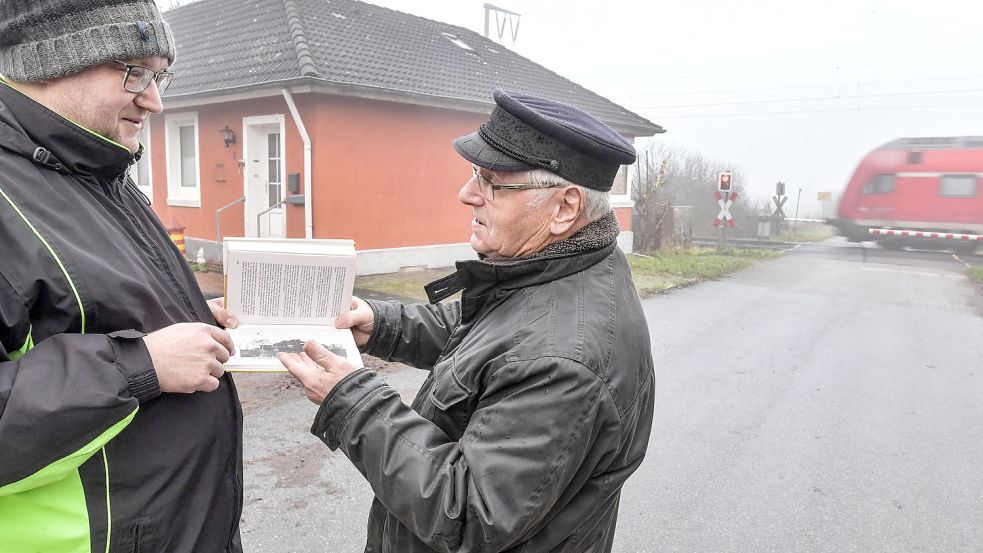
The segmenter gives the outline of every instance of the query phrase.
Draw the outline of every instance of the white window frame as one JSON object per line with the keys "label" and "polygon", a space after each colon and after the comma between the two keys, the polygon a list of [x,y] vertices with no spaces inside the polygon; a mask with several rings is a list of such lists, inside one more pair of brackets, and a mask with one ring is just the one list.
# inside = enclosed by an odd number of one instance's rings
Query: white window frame
{"label": "white window frame", "polygon": [[[188,207],[200,207],[201,199],[201,163],[199,143],[200,137],[197,111],[165,115],[165,139],[167,187],[168,191],[167,204],[171,206]],[[193,187],[183,187],[179,181],[181,175],[180,160],[180,127],[190,125],[194,127],[195,145],[195,158],[197,186]]]}
{"label": "white window frame", "polygon": [[617,194],[613,192],[609,194],[609,201],[612,208],[634,208],[634,202],[631,197],[632,186],[635,178],[636,167],[634,164],[629,166],[621,166],[615,179],[621,178],[623,174],[626,181],[625,194]]}
{"label": "white window frame", "polygon": [[[616,180],[623,175],[626,183],[624,194],[609,193],[609,202],[612,208],[633,208],[635,204],[632,198],[632,188],[637,179],[637,159],[636,162],[630,165],[622,165],[619,170]],[[635,141],[634,137],[625,139],[630,143],[634,145]]]}
{"label": "white window frame", "polygon": [[[140,137],[144,147],[144,151],[139,162],[133,166],[131,177],[138,190],[139,190],[153,203],[153,174],[151,162],[151,136],[150,119],[148,118],[144,122]],[[147,181],[147,186],[140,185],[140,175],[145,174]]]}

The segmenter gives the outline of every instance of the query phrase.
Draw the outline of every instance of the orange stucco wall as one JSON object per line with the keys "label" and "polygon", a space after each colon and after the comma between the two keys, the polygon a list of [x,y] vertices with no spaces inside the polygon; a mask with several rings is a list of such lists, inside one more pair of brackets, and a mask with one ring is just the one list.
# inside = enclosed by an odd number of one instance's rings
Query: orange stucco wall
{"label": "orange stucco wall", "polygon": [[631,226],[632,214],[632,208],[615,208],[614,210],[622,231],[629,231],[633,228]]}
{"label": "orange stucco wall", "polygon": [[[458,190],[470,176],[469,164],[451,148],[452,139],[475,130],[485,115],[396,103],[325,95],[299,94],[293,96],[313,143],[313,225],[315,238],[353,238],[358,249],[390,248],[468,242],[470,210],[456,199]],[[154,176],[154,207],[166,225],[173,220],[184,226],[186,236],[215,240],[215,210],[244,195],[244,178],[237,162],[242,156],[242,117],[285,114],[286,146],[285,161],[286,173],[300,173],[303,187],[303,143],[282,95],[276,97],[170,110],[166,113],[197,112],[199,128],[199,162],[201,166],[201,206],[197,208],[167,206],[164,115],[154,116],[151,125],[151,159]],[[244,232],[244,210],[241,204],[223,213],[221,227],[223,236],[241,236]],[[287,206],[287,237],[304,237],[304,206]],[[219,129],[227,126],[236,131],[238,143],[226,149]],[[616,209],[622,229],[630,229],[631,209]]]}
{"label": "orange stucco wall", "polygon": [[457,192],[470,175],[470,165],[454,151],[451,145],[452,139],[475,130],[485,116],[416,106],[348,98],[334,97],[320,100],[315,108],[317,155],[314,164],[314,226],[316,235],[353,237],[359,249],[384,248],[466,242],[469,236],[470,209],[457,201]]}

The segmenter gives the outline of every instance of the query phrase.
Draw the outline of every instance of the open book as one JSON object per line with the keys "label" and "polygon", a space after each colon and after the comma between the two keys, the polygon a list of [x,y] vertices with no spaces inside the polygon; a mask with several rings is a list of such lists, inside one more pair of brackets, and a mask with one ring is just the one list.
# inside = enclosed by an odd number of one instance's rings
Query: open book
{"label": "open book", "polygon": [[355,250],[353,240],[330,240],[226,238],[222,249],[226,291],[225,296],[226,308],[238,318],[239,328],[227,329],[235,345],[236,353],[226,364],[226,371],[285,371],[276,356],[277,352],[302,352],[306,341],[315,340],[337,355],[345,357],[358,369],[364,366],[351,332],[347,329],[337,329],[332,325],[341,311],[350,309],[355,269]]}

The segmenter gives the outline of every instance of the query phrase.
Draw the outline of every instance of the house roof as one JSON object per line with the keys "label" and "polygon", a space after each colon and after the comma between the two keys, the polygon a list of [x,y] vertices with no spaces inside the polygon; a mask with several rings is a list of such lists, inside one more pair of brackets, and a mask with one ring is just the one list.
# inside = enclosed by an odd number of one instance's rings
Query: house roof
{"label": "house roof", "polygon": [[166,99],[218,95],[239,89],[265,85],[306,82],[345,85],[348,89],[390,92],[437,101],[473,103],[490,112],[492,105],[491,91],[497,87],[539,95],[576,105],[616,128],[642,137],[665,131],[660,126],[567,79],[481,35],[467,29],[354,0],[201,0],[165,12],[177,44],[176,77],[165,95]]}

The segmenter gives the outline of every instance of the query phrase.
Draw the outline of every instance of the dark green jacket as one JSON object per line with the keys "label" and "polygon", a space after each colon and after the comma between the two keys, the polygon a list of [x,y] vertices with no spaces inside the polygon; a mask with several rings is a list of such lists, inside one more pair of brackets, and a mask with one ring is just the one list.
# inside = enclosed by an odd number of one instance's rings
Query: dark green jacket
{"label": "dark green jacket", "polygon": [[0,552],[188,552],[203,553],[238,551],[238,522],[241,509],[241,410],[231,378],[225,377],[216,393],[162,394],[142,335],[176,322],[214,321],[192,274],[140,192],[125,175],[134,158],[127,150],[68,121],[0,82]]}
{"label": "dark green jacket", "polygon": [[342,381],[324,402],[312,430],[331,448],[340,448],[369,481],[376,496],[369,515],[366,552],[606,552],[612,549],[621,487],[643,460],[650,433],[654,406],[654,373],[648,329],[624,254],[613,245],[586,253],[498,264],[475,261],[459,263],[455,279],[465,287],[460,303],[403,306],[394,302],[372,302],[376,327],[366,352],[432,371],[410,408],[374,371],[360,370]]}

